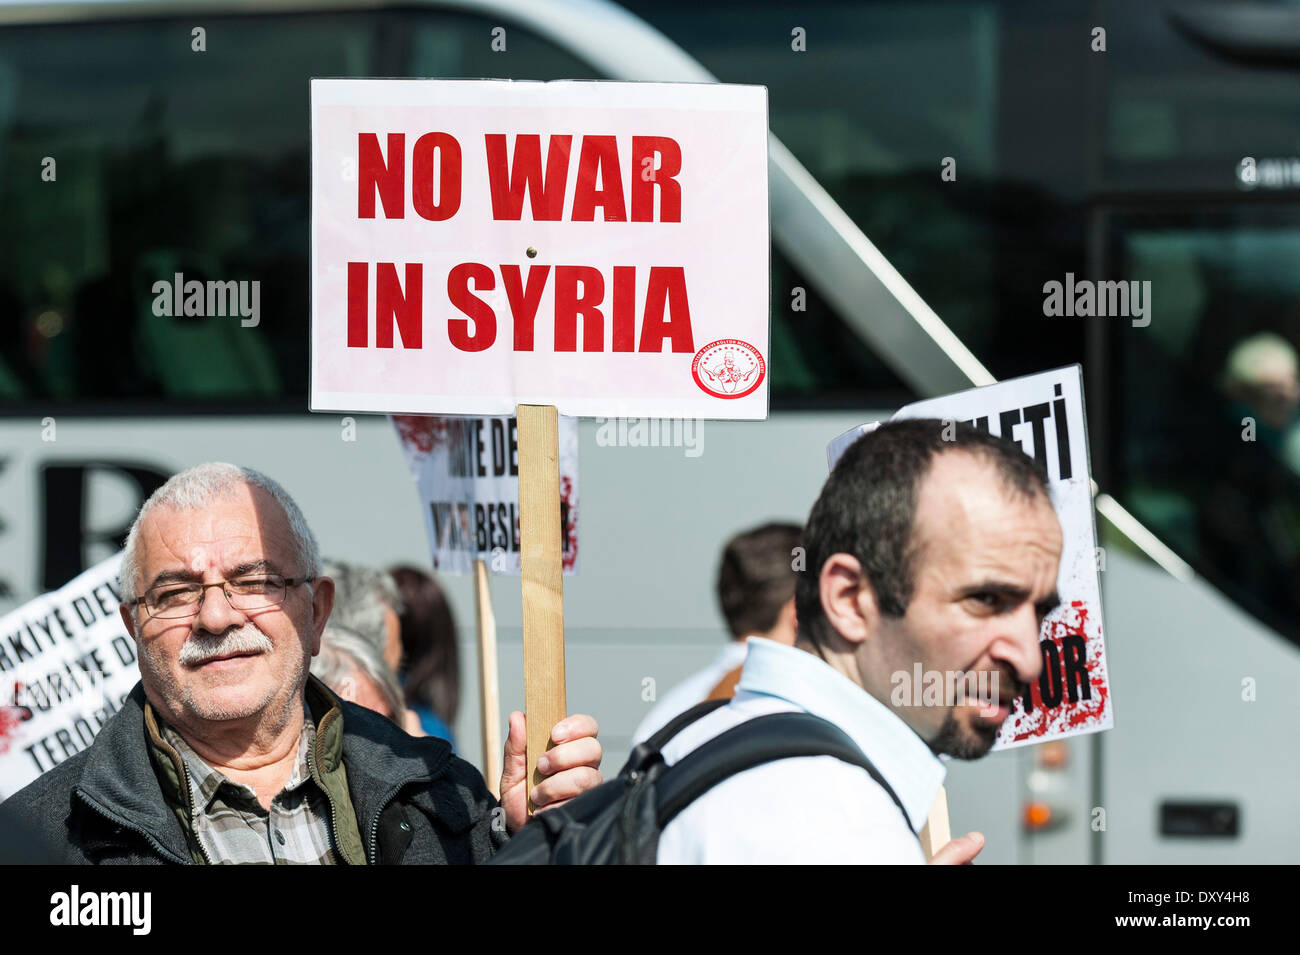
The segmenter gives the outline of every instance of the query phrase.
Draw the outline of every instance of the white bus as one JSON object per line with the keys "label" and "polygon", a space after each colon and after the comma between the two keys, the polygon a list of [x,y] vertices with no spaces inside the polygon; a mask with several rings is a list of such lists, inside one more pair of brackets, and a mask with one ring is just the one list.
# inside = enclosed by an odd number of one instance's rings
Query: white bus
{"label": "white bus", "polygon": [[[711,587],[719,549],[729,533],[769,518],[804,519],[824,477],[826,441],[911,399],[1078,361],[1084,367],[1102,543],[1106,635],[1116,712],[1114,730],[1070,742],[1065,762],[1045,765],[1037,746],[950,767],[952,831],[984,830],[988,863],[1287,862],[1300,856],[1300,751],[1288,733],[1300,716],[1300,491],[1287,443],[1289,386],[1224,389],[1238,344],[1254,336],[1282,355],[1300,345],[1300,153],[1295,8],[1278,7],[1270,24],[1193,4],[1109,5],[1099,34],[1089,4],[1070,11],[1025,0],[896,0],[768,6],[720,0],[548,0],[4,2],[0,4],[0,612],[62,583],[116,548],[140,500],[175,469],[204,460],[233,460],[271,473],[297,495],[329,554],[377,564],[429,560],[415,493],[388,421],[307,414],[309,77],[318,76],[498,77],[747,82],[768,86],[771,112],[772,417],[758,424],[704,422],[698,447],[601,447],[593,420],[581,422],[580,573],[566,581],[569,706],[599,716],[611,774],[646,708],[645,679],[664,689],[711,657],[724,636]],[[261,321],[155,317],[152,280],[179,272],[193,278],[261,282]],[[1074,279],[1149,282],[1150,322],[1045,315],[1044,284]],[[522,702],[518,586],[494,579],[505,709]],[[466,646],[458,736],[468,758],[478,760],[470,584],[448,578]]]}

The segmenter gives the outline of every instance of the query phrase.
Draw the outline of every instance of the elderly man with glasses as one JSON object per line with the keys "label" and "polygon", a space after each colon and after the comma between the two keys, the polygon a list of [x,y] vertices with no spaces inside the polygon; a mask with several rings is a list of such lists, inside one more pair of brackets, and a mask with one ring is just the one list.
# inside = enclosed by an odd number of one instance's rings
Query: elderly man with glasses
{"label": "elderly man with glasses", "polygon": [[55,861],[79,863],[321,864],[470,863],[485,861],[528,817],[527,798],[544,810],[599,784],[601,751],[593,718],[571,715],[553,728],[553,746],[538,769],[546,778],[529,793],[526,778],[524,715],[512,713],[498,804],[475,768],[454,755],[443,739],[410,737],[380,715],[341,700],[308,674],[333,604],[333,581],[320,573],[318,546],[298,506],[277,483],[252,469],[206,463],[177,474],[145,502],[127,538],[121,572],[122,619],[137,643],[141,680],[89,749],[54,768],[0,806],[0,820],[35,833],[62,853]]}

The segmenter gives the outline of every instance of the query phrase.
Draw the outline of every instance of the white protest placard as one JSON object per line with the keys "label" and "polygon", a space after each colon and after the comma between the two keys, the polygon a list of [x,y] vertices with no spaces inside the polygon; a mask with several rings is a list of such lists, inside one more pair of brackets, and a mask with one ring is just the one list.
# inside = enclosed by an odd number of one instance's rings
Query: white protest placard
{"label": "white protest placard", "polygon": [[[1112,729],[1113,707],[1107,673],[1098,570],[1098,558],[1081,371],[1076,365],[906,405],[890,419],[930,418],[971,423],[985,431],[1017,441],[1025,452],[1047,467],[1051,497],[1063,530],[1064,544],[1058,579],[1059,608],[1044,621],[1040,643],[1044,663],[1039,680],[1018,700],[1000,730],[994,750]],[[850,444],[879,425],[875,423],[858,427],[834,439],[827,450],[831,469]]]}
{"label": "white protest placard", "polygon": [[[481,560],[495,573],[517,575],[521,574],[519,516],[518,437],[515,417],[454,417],[394,415],[392,419],[418,491],[435,569],[445,573],[471,573],[475,559]],[[559,470],[563,573],[576,573],[578,552],[578,420],[563,415],[559,419]]]}
{"label": "white protest placard", "polygon": [[316,79],[312,81],[312,271],[311,410],[470,415],[512,415],[519,404],[554,406],[573,416],[764,419],[768,407],[769,235],[767,180],[767,101],[764,87],[709,84]]}
{"label": "white protest placard", "polygon": [[0,679],[4,680],[0,701],[0,799],[5,798],[56,765],[87,748],[139,679],[135,645],[118,615],[119,598],[117,577],[121,559],[120,553],[87,570],[60,589],[37,598],[0,619]]}

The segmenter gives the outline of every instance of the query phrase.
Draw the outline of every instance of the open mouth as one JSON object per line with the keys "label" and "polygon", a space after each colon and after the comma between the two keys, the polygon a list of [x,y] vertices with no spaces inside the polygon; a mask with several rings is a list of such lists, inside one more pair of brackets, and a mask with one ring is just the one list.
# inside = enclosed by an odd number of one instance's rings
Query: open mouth
{"label": "open mouth", "polygon": [[1014,702],[1014,697],[1001,697],[994,699],[976,700],[977,714],[980,718],[1000,723],[1009,716]]}

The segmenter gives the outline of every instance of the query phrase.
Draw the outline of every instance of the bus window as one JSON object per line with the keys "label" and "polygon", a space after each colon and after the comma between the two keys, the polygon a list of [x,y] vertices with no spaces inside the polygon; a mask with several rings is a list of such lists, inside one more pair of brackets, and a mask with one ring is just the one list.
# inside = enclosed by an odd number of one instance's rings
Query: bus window
{"label": "bus window", "polygon": [[[768,86],[771,129],[954,332],[996,376],[1008,377],[1078,360],[1083,344],[1083,329],[1060,324],[1046,329],[1041,308],[1041,273],[1063,273],[1082,229],[1058,183],[1007,178],[1004,109],[1027,81],[1007,52],[1009,26],[1005,0],[958,2],[951,0],[816,0],[794,7],[723,0],[703,6],[690,0],[630,0],[626,5],[666,34],[724,81]],[[846,365],[822,383],[828,396],[894,390],[889,379],[863,379],[856,368]],[[828,349],[837,347],[837,338],[828,328],[815,331]],[[773,380],[773,401],[787,397]]]}
{"label": "bus window", "polygon": [[771,253],[770,394],[774,409],[814,409],[831,407],[882,408],[905,403],[916,398],[911,388],[899,379],[842,319],[817,290],[775,246]]}
{"label": "bus window", "polygon": [[[571,56],[522,29],[508,28],[506,52],[493,51],[495,22],[449,12],[367,11],[275,16],[196,17],[7,27],[0,31],[0,217],[6,224],[0,243],[0,398],[9,412],[105,404],[123,411],[194,410],[302,411],[306,406],[308,338],[309,184],[309,79],[314,76],[501,76],[542,79],[591,77],[591,71]],[[163,314],[179,275],[181,282],[259,282],[257,325],[240,315],[189,317]]]}
{"label": "bus window", "polygon": [[[305,387],[308,76],[366,74],[375,69],[376,14],[289,17],[184,18],[10,27],[0,33],[0,215],[9,226],[0,237],[0,295],[6,314],[0,389],[17,402],[174,400],[173,409],[206,399],[266,401]],[[167,317],[157,314],[155,282],[183,281],[260,281],[259,324],[244,328],[239,317]]]}
{"label": "bus window", "polygon": [[1300,637],[1300,278],[1292,265],[1300,256],[1300,210],[1249,210],[1185,216],[1115,216],[1111,240],[1117,265],[1131,281],[1146,281],[1163,291],[1149,327],[1134,327],[1129,323],[1109,328],[1110,430],[1113,436],[1112,487],[1121,501],[1199,571],[1247,609],[1285,634]]}
{"label": "bus window", "polygon": [[[1107,443],[1103,484],[1194,568],[1248,611],[1300,643],[1300,375],[1300,282],[1294,265],[1300,255],[1300,162],[1295,130],[1300,118],[1300,85],[1295,62],[1245,60],[1216,51],[1213,33],[1196,26],[1197,6],[1130,4],[1121,6],[1126,43],[1113,45],[1097,83],[1096,193],[1089,231],[1100,237],[1098,271],[1110,278],[1149,283],[1150,324],[1138,327],[1121,319],[1096,319],[1093,329],[1106,360],[1094,363],[1089,382],[1105,395],[1101,419],[1093,429]],[[1237,15],[1227,4],[1215,22]]]}
{"label": "bus window", "polygon": [[[0,331],[0,400],[11,413],[92,404],[148,413],[164,398],[170,410],[300,411],[306,405],[309,225],[308,164],[308,79],[313,76],[507,76],[524,79],[595,78],[593,70],[571,54],[523,29],[464,14],[419,9],[301,15],[205,17],[200,51],[191,18],[10,27],[0,30],[0,214],[10,226],[0,239],[0,306],[9,318]],[[772,394],[775,406],[862,405],[912,397],[907,389],[822,300],[814,286],[773,250]],[[245,328],[239,315],[220,318],[157,315],[157,282],[183,281],[259,282],[259,325]],[[883,213],[904,222],[910,202],[900,194]],[[794,118],[792,102],[779,115]]]}

